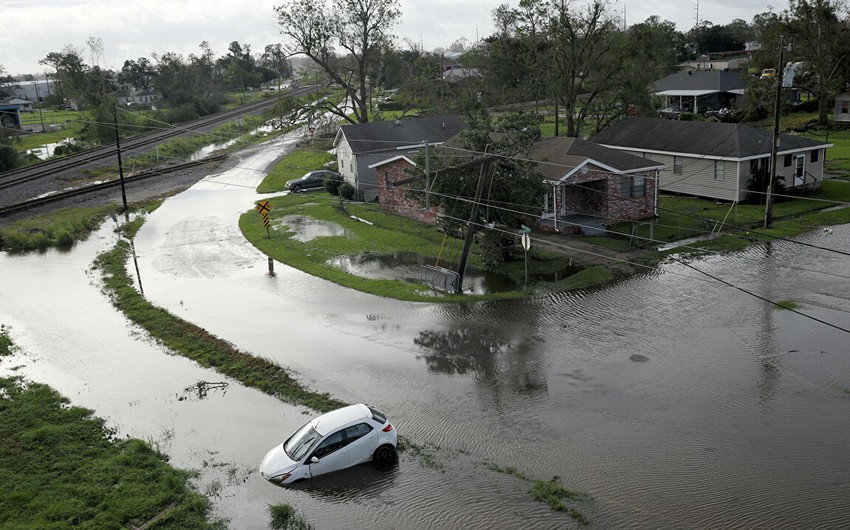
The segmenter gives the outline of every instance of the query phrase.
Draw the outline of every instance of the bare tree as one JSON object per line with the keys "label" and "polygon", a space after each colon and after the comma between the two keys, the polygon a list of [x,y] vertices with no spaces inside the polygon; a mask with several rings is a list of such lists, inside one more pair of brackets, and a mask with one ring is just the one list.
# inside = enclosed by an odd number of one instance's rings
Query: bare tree
{"label": "bare tree", "polygon": [[329,105],[327,109],[353,123],[367,123],[369,119],[369,93],[367,87],[369,64],[379,52],[381,45],[391,39],[389,32],[401,15],[398,0],[332,0],[330,7],[325,1],[305,0],[291,0],[285,4],[275,8],[282,35],[288,39],[289,55],[303,54],[310,58],[329,76],[330,80],[343,88],[353,108],[353,117],[348,116],[345,110],[338,105]]}

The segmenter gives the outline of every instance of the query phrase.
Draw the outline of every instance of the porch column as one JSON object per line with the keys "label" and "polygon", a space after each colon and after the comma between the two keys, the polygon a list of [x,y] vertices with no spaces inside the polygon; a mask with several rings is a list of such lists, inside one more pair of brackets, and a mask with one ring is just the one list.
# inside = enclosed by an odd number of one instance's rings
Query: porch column
{"label": "porch column", "polygon": [[558,219],[557,198],[558,188],[557,184],[553,184],[553,192],[552,196],[553,198],[553,218],[554,228],[557,233],[558,229]]}

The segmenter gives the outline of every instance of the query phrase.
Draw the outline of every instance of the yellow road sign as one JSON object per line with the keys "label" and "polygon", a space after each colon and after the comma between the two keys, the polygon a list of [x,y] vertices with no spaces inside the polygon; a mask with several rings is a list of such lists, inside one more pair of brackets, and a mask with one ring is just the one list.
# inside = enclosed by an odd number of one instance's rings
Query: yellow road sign
{"label": "yellow road sign", "polygon": [[263,200],[256,203],[255,208],[262,216],[267,216],[272,208],[272,206],[269,201]]}

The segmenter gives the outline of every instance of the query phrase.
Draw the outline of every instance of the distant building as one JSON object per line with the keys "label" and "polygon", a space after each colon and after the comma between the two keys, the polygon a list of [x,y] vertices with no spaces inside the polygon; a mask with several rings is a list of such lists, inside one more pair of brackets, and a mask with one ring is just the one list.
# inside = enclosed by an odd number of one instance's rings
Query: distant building
{"label": "distant building", "polygon": [[2,103],[5,105],[13,105],[17,107],[20,112],[33,112],[33,105],[31,101],[26,100],[19,98],[9,98]]}
{"label": "distant building", "polygon": [[7,87],[12,96],[21,99],[33,102],[40,102],[44,101],[46,97],[56,94],[55,85],[53,80],[45,79],[44,80],[26,81],[17,81],[12,83]]}

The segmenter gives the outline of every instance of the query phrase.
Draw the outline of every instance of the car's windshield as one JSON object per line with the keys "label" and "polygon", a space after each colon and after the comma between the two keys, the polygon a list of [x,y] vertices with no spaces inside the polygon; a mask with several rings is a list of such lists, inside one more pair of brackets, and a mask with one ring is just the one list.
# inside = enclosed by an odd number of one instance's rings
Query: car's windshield
{"label": "car's windshield", "polygon": [[320,437],[319,433],[314,430],[309,422],[302,427],[285,442],[283,447],[285,452],[292,460],[297,461],[303,457]]}

